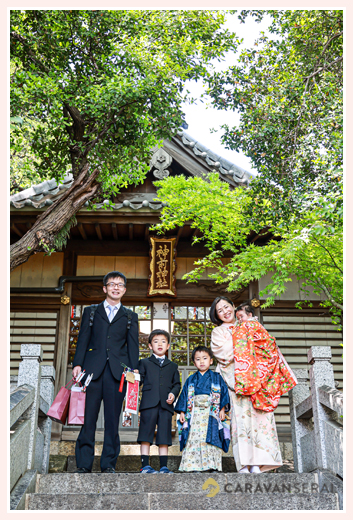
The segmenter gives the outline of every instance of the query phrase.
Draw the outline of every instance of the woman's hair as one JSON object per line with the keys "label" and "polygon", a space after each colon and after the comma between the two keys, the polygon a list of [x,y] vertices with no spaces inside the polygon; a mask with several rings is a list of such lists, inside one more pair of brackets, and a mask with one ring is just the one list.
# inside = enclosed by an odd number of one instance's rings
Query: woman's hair
{"label": "woman's hair", "polygon": [[249,315],[255,316],[255,311],[253,307],[250,303],[246,302],[244,302],[237,307],[235,312],[242,310],[243,310]]}
{"label": "woman's hair", "polygon": [[219,319],[219,318],[216,311],[216,306],[219,302],[220,301],[224,300],[225,301],[229,304],[234,307],[233,303],[228,297],[224,296],[218,296],[220,297],[216,297],[211,306],[210,309],[209,313],[210,319],[213,323],[219,326],[223,323],[223,321]]}

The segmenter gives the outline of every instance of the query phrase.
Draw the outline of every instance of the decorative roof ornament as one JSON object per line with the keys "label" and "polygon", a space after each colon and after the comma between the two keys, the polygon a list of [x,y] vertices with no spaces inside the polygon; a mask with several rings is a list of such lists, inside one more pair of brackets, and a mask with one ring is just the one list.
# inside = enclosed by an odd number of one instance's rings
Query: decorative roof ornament
{"label": "decorative roof ornament", "polygon": [[164,149],[160,148],[153,155],[151,161],[151,167],[153,166],[158,169],[153,171],[153,175],[158,179],[163,179],[169,176],[170,172],[166,169],[172,164],[172,158]]}

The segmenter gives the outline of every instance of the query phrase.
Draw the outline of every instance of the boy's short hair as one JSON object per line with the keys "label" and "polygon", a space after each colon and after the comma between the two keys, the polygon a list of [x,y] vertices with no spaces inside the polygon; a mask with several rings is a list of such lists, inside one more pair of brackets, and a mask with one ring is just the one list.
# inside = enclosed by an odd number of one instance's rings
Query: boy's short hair
{"label": "boy's short hair", "polygon": [[235,311],[236,312],[243,310],[245,311],[247,315],[250,315],[255,316],[255,311],[252,305],[248,302],[244,302],[237,307]]}
{"label": "boy's short hair", "polygon": [[170,344],[170,335],[167,331],[160,329],[154,329],[150,334],[148,339],[148,343],[151,344],[154,337],[158,335],[164,335],[167,340],[168,344]]}
{"label": "boy's short hair", "polygon": [[125,287],[127,283],[127,279],[126,276],[122,273],[118,271],[112,271],[105,275],[103,279],[103,286],[106,286],[109,280],[112,279],[120,277],[124,282]]}
{"label": "boy's short hair", "polygon": [[213,354],[210,348],[206,347],[201,345],[201,346],[196,347],[192,352],[191,358],[192,356],[192,362],[194,363],[196,353],[201,352],[205,352],[209,355],[211,359],[213,358]]}

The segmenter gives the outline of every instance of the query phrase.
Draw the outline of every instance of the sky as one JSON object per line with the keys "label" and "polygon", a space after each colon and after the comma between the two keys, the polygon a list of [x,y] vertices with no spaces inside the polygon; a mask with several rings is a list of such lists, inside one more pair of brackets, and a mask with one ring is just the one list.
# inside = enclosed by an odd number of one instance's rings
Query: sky
{"label": "sky", "polygon": [[[228,150],[221,144],[220,139],[222,132],[211,133],[210,128],[218,128],[225,123],[235,126],[239,121],[239,117],[237,112],[222,110],[216,110],[199,101],[198,103],[192,105],[184,104],[183,109],[188,127],[185,131],[197,141],[208,147],[214,152],[251,173],[256,174],[256,170],[252,168],[250,160],[243,154]],[[265,30],[268,26],[270,21],[270,17],[265,18],[261,23],[257,23],[250,17],[247,18],[244,24],[240,23],[236,15],[230,15],[226,27],[234,32],[240,37],[244,39],[241,48],[247,48],[252,47],[255,40],[260,35],[260,31]],[[186,87],[194,98],[199,98],[203,90],[201,82],[189,81]],[[236,63],[236,55],[233,53],[228,53],[225,61],[220,64],[216,62],[215,65],[218,70],[225,69],[231,65]]]}

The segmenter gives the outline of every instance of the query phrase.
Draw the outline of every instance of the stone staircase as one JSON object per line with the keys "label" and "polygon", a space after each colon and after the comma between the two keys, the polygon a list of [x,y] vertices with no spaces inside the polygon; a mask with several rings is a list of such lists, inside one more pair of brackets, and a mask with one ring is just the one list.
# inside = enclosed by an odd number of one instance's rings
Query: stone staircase
{"label": "stone staircase", "polygon": [[[103,474],[99,472],[99,457],[95,457],[93,471],[90,475],[73,473],[76,468],[73,455],[68,457],[66,472],[58,473],[38,474],[35,493],[26,494],[26,510],[249,510],[339,510],[338,495],[330,488],[320,493],[318,473],[289,473],[239,474],[232,470],[224,473],[203,473],[143,474],[136,473],[135,465],[139,463],[139,457],[132,455],[119,457],[116,469],[120,473],[112,474]],[[179,462],[178,457],[171,456],[168,463],[171,468],[177,469]],[[152,466],[159,470],[158,457],[151,456]]]}

